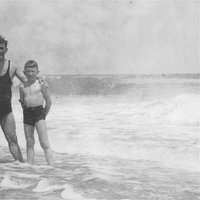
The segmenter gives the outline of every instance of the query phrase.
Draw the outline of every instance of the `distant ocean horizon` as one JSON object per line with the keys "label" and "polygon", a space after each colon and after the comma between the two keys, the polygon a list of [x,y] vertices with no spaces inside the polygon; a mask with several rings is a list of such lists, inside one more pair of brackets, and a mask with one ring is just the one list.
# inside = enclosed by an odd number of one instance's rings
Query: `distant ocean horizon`
{"label": "distant ocean horizon", "polygon": [[[72,95],[109,95],[130,94],[136,92],[140,92],[141,94],[141,89],[147,90],[150,89],[150,90],[154,88],[154,93],[157,86],[161,91],[161,86],[163,86],[163,89],[170,85],[175,85],[175,83],[177,88],[177,83],[182,84],[185,86],[188,84],[192,84],[198,88],[199,84],[200,77],[200,73],[192,73],[190,74],[79,74],[47,75],[41,74],[41,76],[45,78],[49,85],[50,90],[53,94]],[[15,79],[15,82],[20,82]],[[160,84],[159,88],[157,84]],[[181,87],[181,85],[178,86]]]}

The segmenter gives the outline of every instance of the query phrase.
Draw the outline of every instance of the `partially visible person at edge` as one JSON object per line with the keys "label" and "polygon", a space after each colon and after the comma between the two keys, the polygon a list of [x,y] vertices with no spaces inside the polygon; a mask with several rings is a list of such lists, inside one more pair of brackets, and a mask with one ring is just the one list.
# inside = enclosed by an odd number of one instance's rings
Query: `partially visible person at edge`
{"label": "partially visible person at edge", "polygon": [[[11,102],[12,96],[12,82],[15,76],[21,81],[24,83],[28,80],[16,63],[13,62],[5,59],[5,55],[8,49],[7,46],[8,42],[4,37],[0,35],[0,122],[1,128],[8,143],[9,148],[10,152],[16,161],[24,162],[24,161],[20,148],[18,144],[16,132],[16,127],[15,120],[13,115]],[[40,84],[42,84],[46,83],[40,76],[39,78]]]}

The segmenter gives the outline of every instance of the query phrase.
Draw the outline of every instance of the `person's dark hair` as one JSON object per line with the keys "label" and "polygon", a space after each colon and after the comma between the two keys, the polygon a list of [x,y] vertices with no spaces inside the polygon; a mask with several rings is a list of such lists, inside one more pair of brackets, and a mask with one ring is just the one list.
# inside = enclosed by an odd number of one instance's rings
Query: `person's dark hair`
{"label": "person's dark hair", "polygon": [[4,38],[1,34],[0,37],[0,42],[1,44],[5,44],[6,48],[8,43],[8,42],[5,38],[5,36]]}
{"label": "person's dark hair", "polygon": [[32,60],[28,60],[25,64],[24,69],[29,68],[27,67],[33,68],[37,68],[38,70],[38,65],[36,61]]}

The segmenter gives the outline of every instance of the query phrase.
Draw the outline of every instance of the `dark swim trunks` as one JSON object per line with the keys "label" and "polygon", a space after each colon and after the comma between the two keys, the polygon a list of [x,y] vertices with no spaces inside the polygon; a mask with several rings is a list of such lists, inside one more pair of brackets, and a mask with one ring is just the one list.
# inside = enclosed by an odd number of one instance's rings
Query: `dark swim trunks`
{"label": "dark swim trunks", "polygon": [[25,107],[23,111],[24,117],[24,122],[23,120],[24,124],[25,124],[34,126],[36,122],[38,122],[40,120],[45,120],[45,111],[42,105],[41,106],[33,107]]}
{"label": "dark swim trunks", "polygon": [[12,82],[11,80],[9,70],[10,72],[10,61],[8,61],[8,68],[6,73],[2,76],[0,76],[0,121],[2,120],[4,116],[5,116],[11,112],[12,112],[11,102],[12,96],[11,85],[12,87]]}

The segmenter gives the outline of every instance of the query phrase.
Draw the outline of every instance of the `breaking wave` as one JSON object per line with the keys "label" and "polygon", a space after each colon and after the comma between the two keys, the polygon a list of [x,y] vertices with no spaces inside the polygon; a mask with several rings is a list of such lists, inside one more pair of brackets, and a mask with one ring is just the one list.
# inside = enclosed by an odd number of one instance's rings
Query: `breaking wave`
{"label": "breaking wave", "polygon": [[49,85],[52,93],[56,94],[69,95],[110,95],[130,93],[139,94],[148,90],[156,92],[155,91],[159,89],[164,90],[170,87],[171,89],[175,88],[182,86],[186,88],[191,86],[191,85],[199,89],[199,78],[198,74],[194,75],[189,75],[185,76],[181,75],[125,75],[76,75],[44,76]]}

